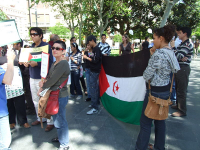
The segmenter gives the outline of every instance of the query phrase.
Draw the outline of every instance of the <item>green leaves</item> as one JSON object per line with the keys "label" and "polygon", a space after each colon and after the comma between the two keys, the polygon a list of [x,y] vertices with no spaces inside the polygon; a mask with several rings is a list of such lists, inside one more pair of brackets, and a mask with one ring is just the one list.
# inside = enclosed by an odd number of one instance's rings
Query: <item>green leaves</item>
{"label": "green leaves", "polygon": [[7,20],[8,19],[5,13],[1,10],[0,11],[0,21]]}
{"label": "green leaves", "polygon": [[64,24],[58,23],[53,27],[50,27],[49,30],[50,32],[51,30],[52,34],[56,34],[60,36],[60,38],[68,38],[69,39],[71,37],[70,32],[70,30],[63,25]]}

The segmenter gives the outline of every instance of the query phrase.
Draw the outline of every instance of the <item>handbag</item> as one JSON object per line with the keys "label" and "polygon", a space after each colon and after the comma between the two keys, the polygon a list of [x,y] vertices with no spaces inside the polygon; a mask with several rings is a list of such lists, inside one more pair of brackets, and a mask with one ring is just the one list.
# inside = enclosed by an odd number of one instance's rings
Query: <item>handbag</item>
{"label": "handbag", "polygon": [[57,114],[59,110],[59,103],[58,98],[59,100],[59,95],[60,91],[67,82],[68,81],[68,77],[57,89],[56,91],[51,91],[48,99],[47,105],[45,111],[46,114],[53,115]]}
{"label": "handbag", "polygon": [[173,74],[170,90],[169,98],[166,100],[156,97],[151,95],[151,89],[150,82],[149,80],[148,87],[149,85],[149,90],[148,103],[145,110],[145,116],[146,116],[151,119],[158,120],[164,120],[168,118],[169,107],[172,103],[170,99],[171,94],[172,92],[172,88],[173,84],[174,74]]}

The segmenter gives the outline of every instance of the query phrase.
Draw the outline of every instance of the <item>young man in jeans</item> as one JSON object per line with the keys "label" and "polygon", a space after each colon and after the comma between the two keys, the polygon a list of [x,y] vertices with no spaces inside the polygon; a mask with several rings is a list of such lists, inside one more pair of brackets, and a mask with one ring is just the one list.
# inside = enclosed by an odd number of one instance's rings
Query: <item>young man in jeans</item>
{"label": "young man in jeans", "polygon": [[96,43],[96,39],[95,36],[91,35],[87,38],[87,43],[90,45],[93,50],[92,49],[92,53],[89,58],[85,55],[84,54],[83,58],[89,60],[90,70],[90,84],[91,102],[92,102],[90,106],[89,107],[93,108],[89,111],[86,113],[89,115],[93,114],[98,112],[99,104],[100,104],[99,99],[99,86],[98,82],[99,75],[101,68],[102,55],[101,52],[100,48],[98,47]]}

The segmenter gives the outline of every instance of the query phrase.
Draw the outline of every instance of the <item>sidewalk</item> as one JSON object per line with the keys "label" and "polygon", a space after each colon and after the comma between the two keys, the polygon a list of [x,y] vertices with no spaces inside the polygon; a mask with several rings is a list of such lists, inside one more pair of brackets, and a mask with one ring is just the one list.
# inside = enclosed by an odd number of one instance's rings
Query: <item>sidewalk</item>
{"label": "sidewalk", "polygon": [[[84,101],[86,97],[81,100],[74,100],[70,99],[66,108],[66,112],[69,129],[70,147],[72,148],[69,150],[134,150],[135,144],[139,130],[139,126],[124,123],[117,120],[107,113],[105,109],[102,106],[99,113],[95,115],[86,115],[86,113],[89,109],[88,106],[90,103]],[[187,104],[188,112],[186,117],[178,118],[174,118],[170,116],[166,121],[167,130],[166,143],[166,150],[196,150],[200,149],[200,118],[199,120],[200,112],[200,57],[192,60],[191,69],[190,80],[188,90],[187,100]],[[59,143],[51,143],[51,139],[57,136],[55,127],[51,132],[45,132],[46,122],[43,129],[39,126],[32,126],[31,128],[27,129],[17,126],[12,132],[12,141],[11,146],[12,150],[55,150],[59,147]],[[28,116],[28,123],[35,121],[36,117],[34,116]],[[154,135],[152,134],[150,142],[153,143]],[[173,111],[170,108],[170,115]],[[152,127],[152,132],[154,132]]]}

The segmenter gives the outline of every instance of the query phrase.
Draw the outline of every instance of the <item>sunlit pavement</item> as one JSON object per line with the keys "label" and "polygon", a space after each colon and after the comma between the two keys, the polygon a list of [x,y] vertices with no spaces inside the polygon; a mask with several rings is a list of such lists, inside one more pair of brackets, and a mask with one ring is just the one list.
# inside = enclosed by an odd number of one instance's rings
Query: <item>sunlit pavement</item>
{"label": "sunlit pavement", "polygon": [[[86,113],[89,109],[88,106],[91,102],[85,102],[86,96],[81,100],[70,99],[68,104],[66,108],[66,113],[69,129],[70,149],[75,150],[134,150],[135,144],[139,130],[139,126],[132,125],[123,123],[115,119],[107,113],[105,109],[102,106],[99,113],[94,115],[86,115]],[[187,100],[187,104],[188,112],[186,117],[178,118],[169,117],[166,122],[167,127],[166,146],[166,150],[198,150],[200,146],[200,78],[200,57],[192,60],[191,69],[190,80],[188,90]],[[55,127],[51,132],[45,132],[46,122],[43,129],[39,126],[33,126],[29,129],[25,129],[22,127],[17,126],[12,132],[12,141],[11,146],[12,150],[54,150],[59,147],[59,143],[52,143],[51,139],[57,136]],[[36,116],[28,116],[28,122],[30,123],[36,120]],[[154,143],[154,134],[152,134],[151,137],[150,143]],[[170,115],[174,110],[170,109]],[[152,132],[154,132],[153,127]]]}

